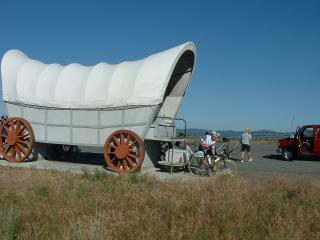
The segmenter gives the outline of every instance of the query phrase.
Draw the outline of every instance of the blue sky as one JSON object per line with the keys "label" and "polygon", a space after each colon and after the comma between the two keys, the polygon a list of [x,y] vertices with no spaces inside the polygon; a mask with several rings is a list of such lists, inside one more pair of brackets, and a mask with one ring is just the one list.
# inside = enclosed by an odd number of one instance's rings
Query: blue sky
{"label": "blue sky", "polygon": [[[248,127],[254,130],[267,129],[282,131],[290,129],[292,117],[294,113],[294,126],[310,123],[320,123],[319,99],[320,85],[320,1],[315,0],[295,1],[251,0],[235,1],[112,1],[32,1],[0,0],[0,55],[13,48],[20,49],[33,58],[49,63],[57,62],[63,64],[77,62],[86,65],[92,65],[102,61],[116,63],[127,60],[136,60],[187,41],[195,42],[198,52],[193,80],[179,115],[187,120],[189,127],[201,128],[238,130]],[[0,112],[5,111],[1,105]]]}

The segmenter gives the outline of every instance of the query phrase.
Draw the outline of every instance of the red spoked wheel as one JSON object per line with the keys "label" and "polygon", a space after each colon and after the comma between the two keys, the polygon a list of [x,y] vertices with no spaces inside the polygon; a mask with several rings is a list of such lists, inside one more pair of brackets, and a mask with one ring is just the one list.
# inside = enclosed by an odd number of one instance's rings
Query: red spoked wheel
{"label": "red spoked wheel", "polygon": [[7,119],[1,127],[0,130],[1,135],[0,140],[0,151],[3,156],[7,161],[14,162],[21,162],[27,159],[33,148],[34,142],[34,136],[32,128],[29,123],[25,120],[21,118],[15,117]]}
{"label": "red spoked wheel", "polygon": [[143,142],[139,136],[133,132],[128,130],[118,130],[111,134],[106,141],[104,147],[104,157],[107,164],[113,171],[120,173],[130,173],[140,168],[144,160],[145,151]]}

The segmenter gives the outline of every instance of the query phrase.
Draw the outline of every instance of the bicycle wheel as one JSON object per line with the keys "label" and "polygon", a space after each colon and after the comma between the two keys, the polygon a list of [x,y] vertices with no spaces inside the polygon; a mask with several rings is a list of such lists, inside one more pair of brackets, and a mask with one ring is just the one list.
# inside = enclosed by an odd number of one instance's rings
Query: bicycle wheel
{"label": "bicycle wheel", "polygon": [[206,167],[201,162],[203,161],[200,159],[198,159],[193,156],[192,156],[190,160],[188,162],[188,168],[190,173],[194,175],[201,176],[207,176],[209,173]]}
{"label": "bicycle wheel", "polygon": [[230,160],[226,159],[228,160],[223,161],[225,162],[224,164],[222,160],[219,164],[218,164],[215,170],[217,171],[215,172],[219,172],[223,174],[234,176],[237,174],[238,169],[237,165],[234,161]]}

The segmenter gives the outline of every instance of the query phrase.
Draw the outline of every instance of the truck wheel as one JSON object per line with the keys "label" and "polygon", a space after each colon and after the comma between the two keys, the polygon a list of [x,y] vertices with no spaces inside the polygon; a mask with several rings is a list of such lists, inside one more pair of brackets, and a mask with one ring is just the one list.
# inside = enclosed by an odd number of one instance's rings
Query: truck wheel
{"label": "truck wheel", "polygon": [[283,160],[290,161],[294,160],[293,159],[293,152],[289,149],[283,149],[282,152],[282,156]]}

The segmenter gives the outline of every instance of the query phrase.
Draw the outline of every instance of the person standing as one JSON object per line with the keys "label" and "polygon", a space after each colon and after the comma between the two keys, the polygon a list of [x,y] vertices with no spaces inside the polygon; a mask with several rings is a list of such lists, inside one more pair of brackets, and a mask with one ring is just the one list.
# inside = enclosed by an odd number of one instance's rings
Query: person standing
{"label": "person standing", "polygon": [[245,128],[244,131],[244,132],[241,136],[241,145],[242,143],[241,152],[241,161],[239,162],[243,163],[244,161],[244,156],[246,152],[247,157],[249,162],[251,162],[254,160],[251,157],[250,153],[252,144],[252,137],[250,133],[248,132],[250,132],[249,128]]}

